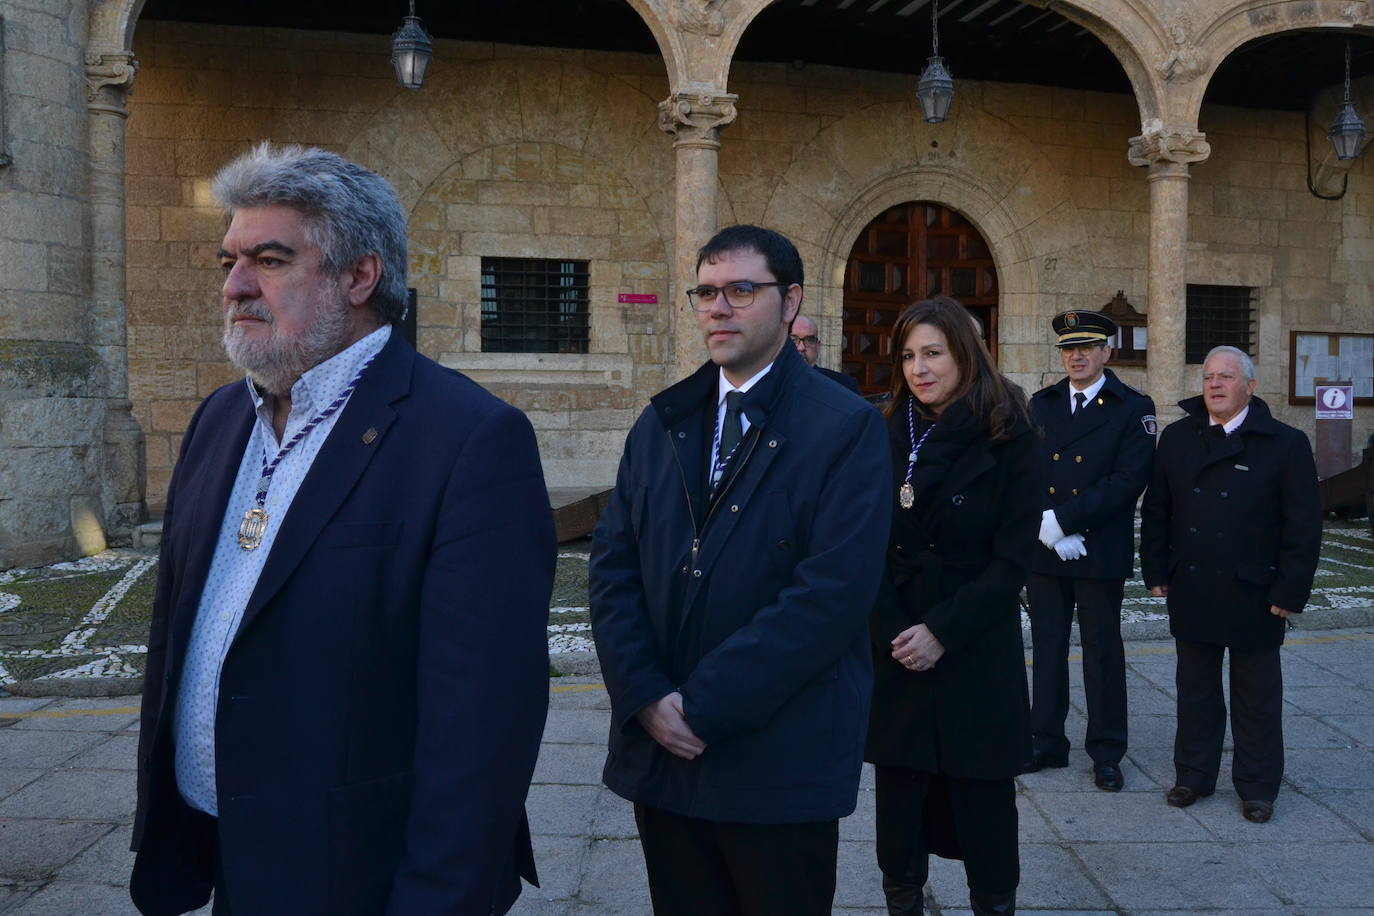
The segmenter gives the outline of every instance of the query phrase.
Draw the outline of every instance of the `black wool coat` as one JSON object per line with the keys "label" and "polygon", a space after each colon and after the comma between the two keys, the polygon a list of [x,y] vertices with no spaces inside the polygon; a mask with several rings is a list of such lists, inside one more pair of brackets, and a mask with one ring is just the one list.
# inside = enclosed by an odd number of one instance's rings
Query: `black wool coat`
{"label": "black wool coat", "polygon": [[[613,713],[604,783],[624,798],[685,816],[715,821],[773,824],[827,821],[855,810],[872,676],[865,619],[878,588],[890,517],[886,499],[890,465],[881,416],[871,405],[809,368],[793,346],[785,345],[768,373],[745,395],[741,406],[750,423],[714,501],[705,488],[716,411],[719,369],[712,363],[656,396],[629,433],[614,492],[593,534],[590,570],[590,620]],[[660,747],[638,723],[636,712],[675,690],[681,691],[686,722],[708,748],[695,760],[682,760]]]}
{"label": "black wool coat", "polygon": [[1148,482],[1155,445],[1156,423],[1154,402],[1147,396],[1121,381],[1107,368],[1104,385],[1078,417],[1070,412],[1071,389],[1067,377],[1035,394],[1030,401],[1030,413],[1044,433],[1043,451],[1046,467],[1041,509],[1052,508],[1065,534],[1083,534],[1088,555],[1068,562],[1040,543],[1033,550],[1032,573],[1073,578],[1125,579],[1133,576],[1134,522],[1137,501]]}
{"label": "black wool coat", "polygon": [[[1018,596],[1026,580],[1028,560],[1036,544],[1043,488],[1039,436],[1022,422],[1007,440],[993,445],[982,430],[967,430],[976,421],[961,401],[948,407],[922,451],[918,469],[929,453],[934,460],[926,481],[917,480],[917,501],[913,510],[900,509],[896,496],[906,473],[910,445],[904,412],[889,422],[894,468],[890,505],[894,514],[884,586],[869,620],[876,672],[865,759],[879,765],[904,767],[972,779],[1000,779],[1017,775],[1030,751],[1029,706]],[[891,657],[891,641],[903,630],[924,621],[946,650],[929,672],[911,672]]]}
{"label": "black wool coat", "polygon": [[1248,416],[1229,438],[1210,424],[1201,396],[1179,402],[1189,415],[1166,428],[1159,442],[1150,485],[1142,504],[1141,555],[1143,579],[1148,587],[1167,585],[1171,632],[1176,638],[1245,650],[1279,647],[1286,631],[1283,619],[1268,613],[1271,605],[1300,613],[1309,598],[1320,549],[1321,513],[1312,450],[1305,434],[1274,419],[1263,399],[1251,397]]}

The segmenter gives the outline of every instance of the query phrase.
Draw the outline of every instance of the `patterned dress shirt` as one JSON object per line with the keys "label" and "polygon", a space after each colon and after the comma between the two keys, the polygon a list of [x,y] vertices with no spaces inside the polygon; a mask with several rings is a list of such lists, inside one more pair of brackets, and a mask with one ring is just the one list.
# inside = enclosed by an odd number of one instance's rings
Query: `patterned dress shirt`
{"label": "patterned dress shirt", "polygon": [[251,383],[245,384],[257,416],[224,514],[187,649],[174,722],[176,780],[179,791],[190,806],[217,817],[215,726],[221,669],[244,612],[292,502],[317,455],[344,409],[344,405],[310,431],[285,457],[274,471],[264,506],[269,521],[260,546],[250,551],[238,545],[238,531],[245,512],[253,507],[265,453],[270,461],[283,443],[338,398],[363,365],[383,348],[392,331],[387,324],[304,373],[292,388],[292,404],[281,443],[272,428],[272,404],[264,400]]}

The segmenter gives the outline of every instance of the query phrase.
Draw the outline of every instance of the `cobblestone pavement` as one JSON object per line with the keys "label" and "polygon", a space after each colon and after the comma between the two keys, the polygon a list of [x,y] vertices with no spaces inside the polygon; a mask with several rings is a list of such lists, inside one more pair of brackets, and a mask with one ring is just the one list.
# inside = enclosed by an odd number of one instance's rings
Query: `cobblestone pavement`
{"label": "cobblestone pavement", "polygon": [[[1225,762],[1217,793],[1186,810],[1168,808],[1162,796],[1172,782],[1173,652],[1170,642],[1131,641],[1127,646],[1131,747],[1124,764],[1126,790],[1114,796],[1093,789],[1087,758],[1076,748],[1069,768],[1028,775],[1018,780],[1022,846],[1021,910],[1040,913],[1151,916],[1182,912],[1374,916],[1374,627],[1295,633],[1284,648],[1287,773],[1272,822],[1254,826],[1241,818]],[[0,915],[115,916],[133,912],[126,891],[137,721],[135,698],[0,699]],[[553,678],[551,712],[528,804],[543,887],[526,889],[514,912],[524,916],[648,914],[647,892],[630,805],[598,785],[609,719],[606,693],[593,679]],[[842,822],[836,913],[883,913],[874,856],[871,775],[866,773],[857,813]],[[961,865],[934,859],[928,901],[936,915],[968,913]],[[1081,738],[1084,725],[1082,688],[1075,683],[1070,737]]]}
{"label": "cobblestone pavement", "polygon": [[[156,558],[130,550],[114,550],[98,556],[38,569],[18,569],[0,573],[0,690],[26,695],[114,695],[136,693],[141,689],[147,627],[156,579]],[[1307,614],[1298,621],[1300,629],[1374,626],[1374,540],[1365,522],[1328,521],[1325,525],[1321,561]],[[587,593],[589,541],[580,541],[560,548],[548,628],[549,647],[554,671],[565,674],[596,674],[599,670],[592,652]],[[1134,640],[1168,638],[1164,599],[1151,598],[1138,579],[1127,581],[1123,607],[1123,635]],[[1022,622],[1029,646],[1029,621]]]}

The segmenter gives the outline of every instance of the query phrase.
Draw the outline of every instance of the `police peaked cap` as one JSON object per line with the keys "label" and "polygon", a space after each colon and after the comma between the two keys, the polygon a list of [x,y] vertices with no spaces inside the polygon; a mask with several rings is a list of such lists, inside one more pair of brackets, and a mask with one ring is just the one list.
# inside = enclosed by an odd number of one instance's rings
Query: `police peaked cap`
{"label": "police peaked cap", "polygon": [[1117,324],[1110,318],[1097,312],[1081,310],[1071,310],[1056,315],[1052,320],[1052,328],[1057,338],[1055,346],[1064,347],[1096,343],[1110,344],[1118,330]]}

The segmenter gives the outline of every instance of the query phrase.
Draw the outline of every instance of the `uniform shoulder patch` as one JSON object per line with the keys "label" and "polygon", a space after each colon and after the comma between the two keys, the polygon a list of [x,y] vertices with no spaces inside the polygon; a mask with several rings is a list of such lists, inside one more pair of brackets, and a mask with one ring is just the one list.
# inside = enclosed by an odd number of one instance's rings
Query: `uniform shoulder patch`
{"label": "uniform shoulder patch", "polygon": [[1145,415],[1140,419],[1146,433],[1152,436],[1157,435],[1158,428],[1157,425],[1157,419],[1155,415]]}
{"label": "uniform shoulder patch", "polygon": [[1137,394],[1142,396],[1146,396],[1143,391],[1130,384],[1126,382],[1122,381],[1121,383],[1124,387],[1133,392]]}

